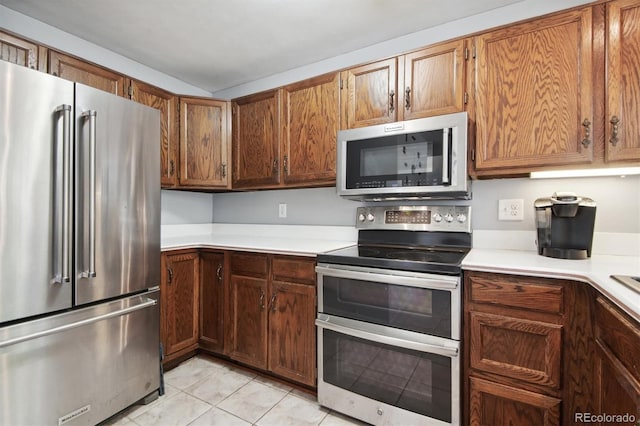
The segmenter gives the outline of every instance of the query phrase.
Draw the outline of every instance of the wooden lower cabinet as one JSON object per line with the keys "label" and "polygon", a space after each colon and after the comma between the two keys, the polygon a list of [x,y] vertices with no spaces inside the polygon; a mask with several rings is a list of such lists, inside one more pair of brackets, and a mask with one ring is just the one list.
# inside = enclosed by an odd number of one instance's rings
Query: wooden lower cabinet
{"label": "wooden lower cabinet", "polygon": [[199,289],[200,293],[199,322],[200,327],[199,344],[200,348],[219,353],[224,352],[224,329],[223,325],[224,299],[224,268],[225,257],[224,252],[205,250],[200,251],[200,270]]}
{"label": "wooden lower cabinet", "polygon": [[228,355],[234,360],[310,386],[315,386],[315,328],[314,324],[315,312],[315,259],[252,253],[231,252],[229,262],[229,323],[227,327]]}
{"label": "wooden lower cabinet", "polygon": [[560,412],[561,408],[561,399],[551,397],[509,386],[471,377],[469,381],[470,415],[469,425],[488,425],[549,426],[561,424]]}
{"label": "wooden lower cabinet", "polygon": [[[596,413],[622,416],[627,415],[627,419],[622,419],[616,424],[637,424],[640,420],[640,324],[630,318],[602,297],[597,297],[595,303],[595,317],[596,321],[595,332],[596,347],[595,358],[595,381]],[[628,422],[628,416],[635,416],[635,422]],[[618,419],[613,419],[611,423],[616,423]]]}
{"label": "wooden lower cabinet", "polygon": [[199,254],[197,250],[180,250],[171,252],[163,253],[162,257],[161,300],[161,340],[164,350],[165,362],[169,362],[174,359],[191,351],[195,351],[198,347],[199,299],[198,283],[199,279]]}

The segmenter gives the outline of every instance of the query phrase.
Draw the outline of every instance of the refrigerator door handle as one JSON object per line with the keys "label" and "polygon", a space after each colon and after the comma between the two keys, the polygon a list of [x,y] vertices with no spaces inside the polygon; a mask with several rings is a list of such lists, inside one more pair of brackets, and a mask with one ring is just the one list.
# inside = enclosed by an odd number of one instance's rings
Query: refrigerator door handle
{"label": "refrigerator door handle", "polygon": [[6,347],[27,341],[46,336],[63,332],[72,329],[100,321],[116,317],[123,316],[130,313],[144,309],[157,304],[157,300],[147,298],[142,303],[127,307],[113,312],[109,312],[98,316],[88,318],[68,324],[63,325],[49,329],[36,332],[26,335],[17,337],[3,341],[0,341],[0,349]]}
{"label": "refrigerator door handle", "polygon": [[63,159],[63,174],[62,195],[63,199],[62,208],[62,215],[63,219],[61,262],[61,276],[54,279],[60,283],[66,283],[70,282],[71,261],[71,242],[72,228],[71,205],[72,201],[71,156],[71,119],[72,105],[62,104],[56,108],[55,112],[63,114],[63,139],[62,143]]}
{"label": "refrigerator door handle", "polygon": [[93,110],[89,110],[82,113],[81,116],[89,120],[89,133],[90,137],[89,144],[89,165],[90,169],[89,211],[89,266],[88,271],[82,273],[83,277],[91,278],[96,277],[95,258],[96,242],[95,227],[96,205],[95,195],[96,193],[96,122],[97,112]]}

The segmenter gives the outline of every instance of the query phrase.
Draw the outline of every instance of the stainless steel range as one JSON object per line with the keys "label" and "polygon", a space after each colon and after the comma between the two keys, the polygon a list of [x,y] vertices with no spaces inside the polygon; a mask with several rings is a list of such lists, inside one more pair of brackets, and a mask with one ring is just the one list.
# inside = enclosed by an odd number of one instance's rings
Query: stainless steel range
{"label": "stainless steel range", "polygon": [[437,206],[389,207],[363,207],[357,209],[358,245],[318,255],[318,314],[316,322],[318,329],[318,399],[320,404],[373,424],[411,424],[454,425],[460,422],[461,261],[471,248],[470,206]]}

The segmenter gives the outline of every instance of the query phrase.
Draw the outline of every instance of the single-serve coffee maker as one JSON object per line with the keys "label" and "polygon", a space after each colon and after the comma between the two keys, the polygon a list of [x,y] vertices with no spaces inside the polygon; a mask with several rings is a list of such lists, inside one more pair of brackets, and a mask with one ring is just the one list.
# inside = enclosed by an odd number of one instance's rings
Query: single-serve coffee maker
{"label": "single-serve coffee maker", "polygon": [[585,259],[591,256],[596,208],[596,204],[592,199],[578,196],[569,192],[555,192],[551,198],[539,198],[534,202],[537,231],[537,238],[538,254],[545,256],[566,259]]}

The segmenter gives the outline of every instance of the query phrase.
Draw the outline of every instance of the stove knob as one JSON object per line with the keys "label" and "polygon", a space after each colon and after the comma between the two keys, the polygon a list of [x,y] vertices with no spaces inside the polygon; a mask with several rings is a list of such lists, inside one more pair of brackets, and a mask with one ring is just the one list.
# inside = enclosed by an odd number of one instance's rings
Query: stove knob
{"label": "stove knob", "polygon": [[446,213],[444,217],[445,221],[450,223],[451,222],[455,219],[453,217],[450,213]]}
{"label": "stove knob", "polygon": [[358,221],[360,222],[364,222],[366,218],[364,214],[363,215],[362,213],[358,215]]}
{"label": "stove knob", "polygon": [[373,214],[369,213],[368,215],[367,213],[367,219],[369,222],[373,222],[375,218]]}
{"label": "stove knob", "polygon": [[457,221],[460,223],[464,223],[467,219],[466,215],[461,213],[457,215]]}
{"label": "stove knob", "polygon": [[433,220],[438,223],[442,221],[442,217],[439,213],[435,213],[433,216]]}

